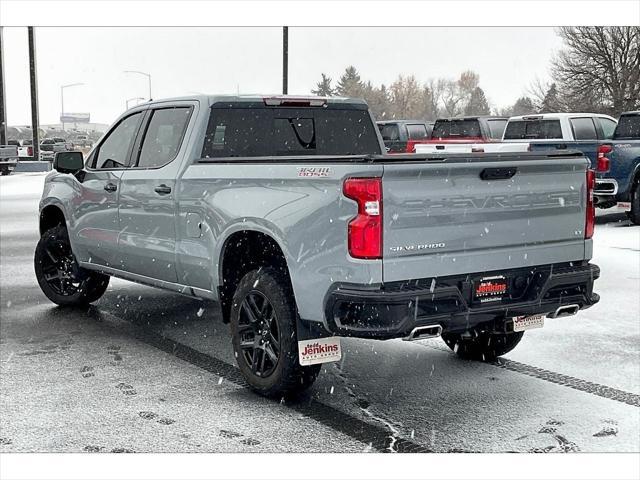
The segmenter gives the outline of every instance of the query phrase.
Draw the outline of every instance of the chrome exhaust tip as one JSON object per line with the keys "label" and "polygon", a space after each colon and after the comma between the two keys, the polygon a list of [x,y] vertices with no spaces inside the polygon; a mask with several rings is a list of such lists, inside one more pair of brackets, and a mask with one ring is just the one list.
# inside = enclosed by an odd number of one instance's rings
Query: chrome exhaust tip
{"label": "chrome exhaust tip", "polygon": [[577,304],[572,304],[570,305],[565,305],[560,307],[554,312],[548,314],[548,318],[557,318],[576,315],[580,309],[580,306]]}
{"label": "chrome exhaust tip", "polygon": [[408,341],[412,341],[424,339],[431,338],[439,337],[442,332],[442,327],[438,324],[432,325],[422,326],[414,328],[408,336],[403,338],[403,340]]}

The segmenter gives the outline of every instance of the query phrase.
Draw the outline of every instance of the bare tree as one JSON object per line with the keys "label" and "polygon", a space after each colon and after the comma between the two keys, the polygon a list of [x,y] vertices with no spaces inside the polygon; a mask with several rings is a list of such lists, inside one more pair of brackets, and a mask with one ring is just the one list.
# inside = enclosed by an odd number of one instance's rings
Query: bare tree
{"label": "bare tree", "polygon": [[557,32],[563,39],[567,47],[552,61],[552,71],[560,90],[566,98],[568,107],[573,109],[598,108],[614,113],[640,108],[640,26],[625,27],[562,27]]}
{"label": "bare tree", "polygon": [[444,111],[443,113],[450,117],[453,117],[461,115],[464,107],[464,99],[461,93],[459,84],[455,81],[448,80],[444,82],[443,89],[443,96],[442,94]]}
{"label": "bare tree", "polygon": [[441,114],[442,110],[441,105],[443,101],[443,95],[446,83],[444,79],[429,79],[424,85],[422,91],[422,113],[421,117],[427,120],[436,120]]}
{"label": "bare tree", "polygon": [[391,98],[394,106],[395,112],[397,118],[413,118],[419,116],[421,108],[421,95],[420,88],[414,76],[412,75],[405,77],[399,75],[396,81],[390,86]]}

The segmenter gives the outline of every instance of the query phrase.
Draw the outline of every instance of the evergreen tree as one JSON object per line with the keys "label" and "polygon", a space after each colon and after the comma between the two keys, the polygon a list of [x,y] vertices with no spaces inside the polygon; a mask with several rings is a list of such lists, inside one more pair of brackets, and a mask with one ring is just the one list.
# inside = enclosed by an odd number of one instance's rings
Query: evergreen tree
{"label": "evergreen tree", "polygon": [[354,66],[350,66],[346,68],[344,73],[338,81],[335,91],[339,96],[348,97],[354,97],[361,98],[364,90],[364,86],[359,74]]}
{"label": "evergreen tree", "polygon": [[321,79],[316,85],[316,89],[312,89],[311,91],[314,95],[321,96],[331,96],[335,94],[334,90],[332,86],[332,79],[323,73],[321,75]]}
{"label": "evergreen tree", "polygon": [[483,90],[479,87],[475,87],[470,93],[469,100],[465,108],[464,113],[466,115],[490,115],[490,108],[487,101]]}
{"label": "evergreen tree", "polygon": [[532,100],[528,97],[525,96],[518,99],[515,103],[512,108],[512,116],[518,116],[530,114],[535,113],[535,107]]}
{"label": "evergreen tree", "polygon": [[556,83],[552,83],[545,95],[543,100],[540,106],[540,113],[551,113],[563,111],[563,107],[557,87]]}

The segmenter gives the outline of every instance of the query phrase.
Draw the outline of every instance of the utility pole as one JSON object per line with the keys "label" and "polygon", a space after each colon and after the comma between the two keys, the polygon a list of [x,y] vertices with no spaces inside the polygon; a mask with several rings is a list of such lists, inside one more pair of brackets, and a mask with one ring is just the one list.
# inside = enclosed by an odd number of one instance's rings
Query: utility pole
{"label": "utility pole", "polygon": [[283,85],[282,90],[283,88],[283,94],[288,94],[288,27],[283,25]]}
{"label": "utility pole", "polygon": [[28,31],[29,59],[30,71],[31,106],[32,120],[33,150],[34,160],[39,160],[39,126],[38,109],[37,86],[37,75],[34,27],[29,26]]}
{"label": "utility pole", "polygon": [[0,26],[0,145],[7,145],[7,128],[5,92],[4,60],[3,27]]}

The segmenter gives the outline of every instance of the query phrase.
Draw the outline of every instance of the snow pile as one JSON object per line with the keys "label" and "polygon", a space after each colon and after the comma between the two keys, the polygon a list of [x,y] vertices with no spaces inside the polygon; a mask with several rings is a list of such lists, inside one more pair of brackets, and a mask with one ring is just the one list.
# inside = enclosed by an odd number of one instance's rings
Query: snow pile
{"label": "snow pile", "polygon": [[39,198],[42,194],[45,177],[50,172],[39,172],[35,173],[18,173],[0,177],[0,200],[24,197],[35,197]]}

